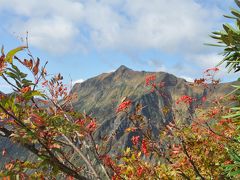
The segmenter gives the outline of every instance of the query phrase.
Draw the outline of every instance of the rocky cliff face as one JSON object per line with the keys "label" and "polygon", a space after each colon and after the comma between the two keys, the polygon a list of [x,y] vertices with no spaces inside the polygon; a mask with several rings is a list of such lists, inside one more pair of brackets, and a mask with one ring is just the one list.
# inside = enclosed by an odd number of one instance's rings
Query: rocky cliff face
{"label": "rocky cliff face", "polygon": [[[190,83],[183,79],[175,77],[176,76],[163,72],[149,72],[141,71],[141,72],[132,70],[124,66],[120,66],[115,72],[102,74],[98,76],[87,80],[82,83],[75,84],[70,93],[75,93],[79,96],[74,100],[73,104],[76,110],[80,112],[84,112],[97,118],[98,122],[100,126],[96,135],[99,138],[107,134],[112,133],[116,128],[117,132],[114,136],[114,147],[122,148],[129,145],[132,134],[124,133],[125,129],[131,126],[131,122],[122,114],[116,114],[116,109],[123,97],[127,97],[133,101],[133,108],[137,103],[141,103],[144,107],[141,113],[145,116],[145,120],[149,126],[151,126],[153,133],[156,135],[160,127],[172,120],[173,116],[171,109],[174,107],[176,99],[183,95],[188,95],[198,99],[210,93],[211,97],[224,95],[233,89],[230,85],[235,83],[218,84],[214,93],[206,91],[201,88],[189,86]],[[0,156],[0,167],[7,161],[11,159],[22,158],[20,159],[32,158],[32,155],[20,146],[12,143],[7,139],[3,138],[0,138],[0,151],[4,148],[6,148],[8,153],[8,158]],[[145,77],[150,74],[156,74],[156,82],[164,82],[165,84],[163,92],[167,96],[160,96],[155,92],[150,92],[148,87],[145,86]],[[164,107],[170,108],[169,113],[164,113]]]}

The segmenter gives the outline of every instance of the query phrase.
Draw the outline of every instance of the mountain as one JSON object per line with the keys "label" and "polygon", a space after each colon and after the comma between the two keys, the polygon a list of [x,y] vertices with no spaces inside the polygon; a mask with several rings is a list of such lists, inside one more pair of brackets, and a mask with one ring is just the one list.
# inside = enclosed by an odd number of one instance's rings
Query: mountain
{"label": "mountain", "polygon": [[[133,104],[131,111],[132,112],[136,104],[141,103],[143,106],[142,113],[145,117],[145,120],[152,129],[153,134],[156,134],[162,126],[172,120],[173,116],[172,109],[174,108],[176,99],[177,99],[183,95],[189,95],[199,100],[209,93],[211,98],[223,95],[233,90],[233,89],[230,85],[238,83],[237,82],[225,83],[217,85],[214,92],[198,87],[191,86],[191,83],[186,81],[186,80],[165,72],[155,72],[135,71],[124,66],[120,66],[115,72],[105,73],[74,85],[70,93],[74,93],[77,94],[77,98],[73,102],[75,110],[81,112],[85,112],[89,115],[96,117],[99,127],[95,136],[100,139],[107,134],[113,134],[114,138],[113,145],[114,149],[118,148],[122,149],[124,147],[131,145],[130,140],[133,133],[124,133],[125,129],[131,126],[131,123],[123,113],[116,113],[116,110],[122,99],[125,97],[132,100]],[[0,138],[0,150],[6,148],[8,154],[7,158],[0,156],[0,167],[7,161],[13,158],[13,159],[20,158],[20,159],[33,158],[33,155],[19,145],[14,144],[5,138]],[[160,96],[155,92],[151,92],[145,84],[145,79],[147,75],[152,75],[152,74],[156,75],[156,82],[164,82],[164,86],[162,89],[164,96]],[[193,110],[190,105],[189,111],[187,113],[192,114]],[[165,107],[169,108],[169,113],[164,112]]]}
{"label": "mountain", "polygon": [[[216,86],[214,92],[198,87],[191,86],[192,83],[186,81],[186,80],[165,72],[155,72],[135,71],[124,66],[120,66],[115,72],[108,73],[104,73],[96,77],[87,80],[81,83],[78,83],[73,86],[71,93],[76,93],[78,98],[74,100],[73,104],[76,111],[85,112],[97,118],[100,127],[96,135],[100,138],[107,134],[116,130],[115,143],[116,147],[120,145],[120,147],[129,146],[132,133],[128,135],[124,134],[125,129],[131,126],[131,123],[126,116],[120,114],[116,114],[116,109],[121,102],[122,98],[127,97],[132,100],[134,106],[140,102],[144,108],[141,113],[146,117],[146,120],[155,135],[162,126],[173,119],[172,109],[175,105],[176,100],[183,95],[187,95],[195,98],[200,101],[203,96],[210,94],[210,98],[221,96],[232,91],[231,84],[235,84],[238,82],[220,84]],[[152,74],[156,75],[156,82],[164,82],[164,86],[163,90],[164,96],[160,96],[155,92],[150,92],[148,87],[145,84],[145,79],[147,75],[152,75]],[[166,107],[170,109],[167,115],[164,111]],[[191,114],[191,108],[190,106],[188,113]],[[131,111],[133,111],[132,107]]]}

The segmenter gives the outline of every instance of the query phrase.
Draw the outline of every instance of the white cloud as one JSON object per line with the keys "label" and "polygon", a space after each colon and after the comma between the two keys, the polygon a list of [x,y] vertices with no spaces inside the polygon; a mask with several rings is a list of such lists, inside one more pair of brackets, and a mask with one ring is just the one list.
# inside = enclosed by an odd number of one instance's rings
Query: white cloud
{"label": "white cloud", "polygon": [[29,31],[29,43],[34,46],[47,51],[55,53],[63,53],[71,51],[74,47],[73,47],[75,42],[74,41],[75,36],[78,34],[78,29],[74,27],[74,25],[64,19],[60,17],[53,17],[48,19],[38,18],[32,18],[22,24],[22,22],[20,21],[15,22],[14,25],[11,25],[10,28],[12,31],[16,31],[16,26],[19,26],[18,31],[19,29],[22,33],[22,37],[26,36],[26,31]]}
{"label": "white cloud", "polygon": [[205,69],[214,67],[219,64],[219,63],[223,58],[224,57],[215,53],[207,53],[205,54],[194,54],[187,56],[189,62],[195,63],[197,66],[201,66],[202,68],[206,68]]}
{"label": "white cloud", "polygon": [[30,32],[29,33],[29,44],[36,47],[49,52],[57,54],[65,53],[73,50],[77,48],[82,48],[80,44],[75,41],[81,37],[79,33],[78,25],[78,21],[81,17],[82,9],[82,4],[76,2],[71,0],[53,0],[49,1],[45,0],[40,1],[34,0],[20,0],[22,1],[14,0],[11,1],[0,1],[0,12],[6,13],[7,12],[12,14],[7,22],[7,28],[12,34],[13,32],[21,37],[26,37],[26,31]]}
{"label": "white cloud", "polygon": [[182,78],[189,82],[194,82],[194,79],[192,77],[184,76],[180,76],[180,78]]}
{"label": "white cloud", "polygon": [[82,12],[83,6],[79,1],[73,0],[50,0],[52,1],[44,0],[39,1],[37,0],[30,0],[32,1],[26,0],[20,0],[22,1],[16,0],[7,1],[3,0],[0,0],[0,10],[12,11],[15,15],[23,16],[29,18],[42,17],[46,19],[47,19],[53,15],[56,15],[64,17],[70,20],[76,20],[80,18]]}
{"label": "white cloud", "polygon": [[195,73],[192,64],[196,65],[200,71],[216,65],[222,58],[215,53],[215,49],[211,50],[203,45],[203,43],[209,42],[208,34],[220,26],[223,12],[223,7],[229,7],[231,3],[220,0],[215,0],[211,2],[198,0],[128,0],[44,0],[20,0],[14,0],[8,1],[4,0],[0,0],[0,15],[4,14],[7,20],[4,24],[11,33],[15,32],[24,38],[26,31],[29,31],[29,37],[30,45],[55,54],[68,53],[72,51],[85,51],[92,50],[105,51],[114,50],[118,52],[123,52],[127,54],[132,54],[129,52],[143,52],[147,50],[156,50],[159,52],[179,54],[184,60],[181,64],[177,68],[167,66],[163,61],[159,64],[153,61],[147,64],[152,67],[155,66],[157,71],[167,71],[179,75],[185,75],[185,77],[195,76],[199,72]]}
{"label": "white cloud", "polygon": [[84,79],[79,79],[72,82],[73,85],[77,83],[81,83],[84,82]]}
{"label": "white cloud", "polygon": [[112,49],[124,51],[133,49],[144,50],[152,48],[169,52],[178,51],[195,51],[201,49],[202,44],[215,23],[222,13],[216,8],[207,9],[193,0],[133,0],[129,1],[113,0],[102,0],[98,1],[94,0],[83,1],[69,0],[53,0],[49,1],[45,0],[37,1],[39,0],[16,0],[8,1],[0,0],[0,10],[10,12],[20,17],[16,19],[11,17],[9,20],[10,31],[29,31],[31,42],[36,47],[55,53],[59,51],[70,51],[75,44],[83,49],[93,48],[98,49]]}
{"label": "white cloud", "polygon": [[130,42],[130,44],[134,43],[133,47],[134,46],[145,48],[153,48],[163,50],[170,52],[177,51],[182,51],[187,48],[190,50],[195,50],[200,48],[211,28],[213,21],[218,13],[216,9],[212,9],[211,11],[205,9],[198,4],[193,1],[185,0],[180,1],[178,0],[152,0],[151,2],[142,0],[130,0],[126,5],[126,9],[127,15],[133,20],[126,29],[126,33],[122,33],[127,37],[125,38],[121,38],[129,41],[124,41],[125,45]]}
{"label": "white cloud", "polygon": [[[196,71],[192,73],[188,73],[188,77],[190,77],[190,75],[192,75],[196,77],[198,76],[199,78],[199,71],[203,77],[203,73],[206,69],[215,67],[218,65],[219,70],[216,74],[215,77],[216,79],[220,79],[222,81],[236,80],[238,77],[238,75],[232,72],[228,73],[228,68],[225,68],[226,63],[224,63],[220,65],[219,64],[222,60],[224,58],[223,56],[216,53],[202,53],[204,54],[199,54],[187,55],[187,62],[193,66],[197,67],[198,71]],[[187,68],[183,70],[189,69],[190,70],[192,68]],[[182,77],[184,78],[183,75]]]}
{"label": "white cloud", "polygon": [[148,59],[147,64],[155,69],[155,71],[165,71],[166,73],[167,69],[160,60],[152,59],[150,60],[149,61]]}

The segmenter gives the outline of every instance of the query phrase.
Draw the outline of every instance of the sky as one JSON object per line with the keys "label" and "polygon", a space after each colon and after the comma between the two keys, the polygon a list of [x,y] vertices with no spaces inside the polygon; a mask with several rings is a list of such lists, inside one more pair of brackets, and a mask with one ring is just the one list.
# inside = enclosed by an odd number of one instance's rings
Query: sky
{"label": "sky", "polygon": [[[229,14],[229,9],[232,7],[236,8],[233,0],[40,0],[0,0],[0,45],[4,45],[6,51],[24,44],[23,40],[26,36],[28,31],[29,45],[33,55],[40,58],[43,62],[48,61],[47,70],[52,74],[57,74],[59,71],[65,78],[65,82],[79,82],[98,75],[105,72],[110,72],[116,70],[120,65],[124,65],[134,70],[155,71],[164,71],[175,75],[184,78],[189,81],[201,77],[204,70],[213,67],[220,62],[223,57],[219,54],[223,49],[203,45],[214,42],[209,36],[211,32],[220,30],[223,23],[229,21],[223,17],[223,14]],[[219,78],[224,82],[232,81],[237,79],[237,75],[227,73],[223,65],[219,74]],[[0,80],[0,91],[8,91],[9,88],[7,84]]]}

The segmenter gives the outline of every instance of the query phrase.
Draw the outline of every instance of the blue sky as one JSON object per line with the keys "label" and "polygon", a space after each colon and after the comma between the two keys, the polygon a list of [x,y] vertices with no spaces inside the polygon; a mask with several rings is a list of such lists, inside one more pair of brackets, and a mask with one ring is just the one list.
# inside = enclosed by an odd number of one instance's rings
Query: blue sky
{"label": "blue sky", "polygon": [[[32,53],[44,61],[49,60],[48,71],[54,74],[55,73],[61,72],[65,78],[66,82],[84,80],[105,72],[109,72],[115,70],[121,65],[125,65],[134,70],[159,71],[165,71],[190,80],[200,77],[203,71],[216,65],[222,58],[218,53],[222,51],[219,49],[205,46],[204,43],[212,42],[209,34],[215,30],[219,30],[222,24],[227,21],[222,15],[228,13],[230,7],[235,7],[233,0],[40,0],[0,0],[0,44],[4,44],[6,51],[24,43],[20,40],[26,36],[26,31],[29,31],[29,42]],[[218,75],[224,82],[235,80],[236,76],[229,74],[222,67],[223,71]],[[0,80],[0,90],[5,91],[9,88]]]}

